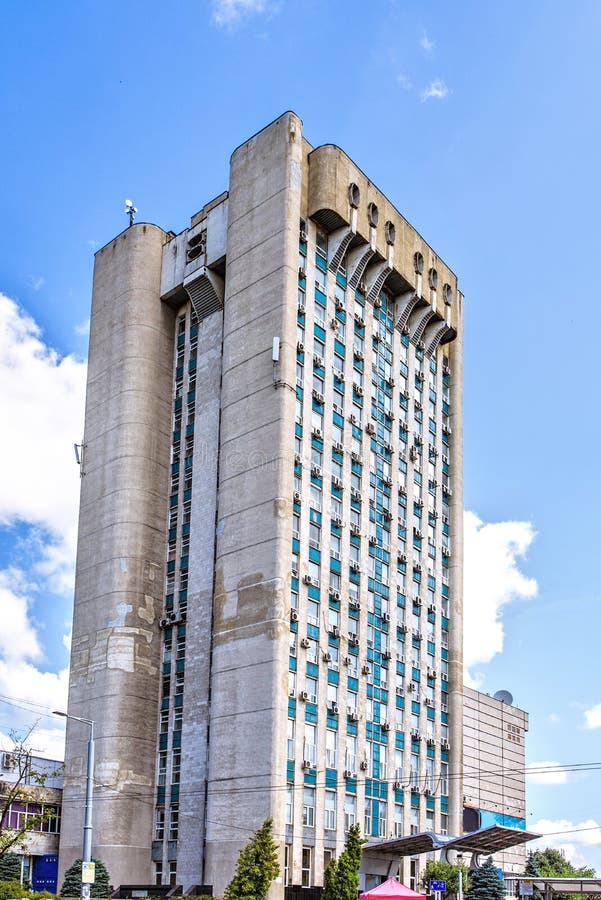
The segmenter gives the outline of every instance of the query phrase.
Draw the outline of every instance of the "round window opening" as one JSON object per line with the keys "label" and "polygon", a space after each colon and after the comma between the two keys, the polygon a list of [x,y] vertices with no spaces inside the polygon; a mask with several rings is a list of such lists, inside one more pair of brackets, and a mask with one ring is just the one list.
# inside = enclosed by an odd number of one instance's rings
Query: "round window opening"
{"label": "round window opening", "polygon": [[355,209],[359,207],[360,199],[360,191],[358,186],[354,183],[350,183],[348,190],[348,197],[350,206]]}

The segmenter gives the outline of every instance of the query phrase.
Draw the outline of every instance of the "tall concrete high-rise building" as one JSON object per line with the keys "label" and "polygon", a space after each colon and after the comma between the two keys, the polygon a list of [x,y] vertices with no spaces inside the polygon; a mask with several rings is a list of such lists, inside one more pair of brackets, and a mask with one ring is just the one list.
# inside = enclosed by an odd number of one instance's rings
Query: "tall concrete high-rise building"
{"label": "tall concrete high-rise building", "polygon": [[[179,235],[150,224],[133,224],[97,253],[94,273],[69,704],[69,712],[96,722],[94,855],[106,861],[113,883],[211,884],[219,895],[232,876],[239,848],[269,815],[281,850],[282,884],[320,885],[327,860],[341,851],[349,825],[356,822],[370,839],[427,831],[462,833],[462,299],[455,274],[348,156],[335,145],[309,146],[297,115],[287,112],[232,153],[228,191],[202,207]],[[87,729],[71,719],[68,724],[61,852],[63,870],[80,852],[79,803],[84,792]]]}

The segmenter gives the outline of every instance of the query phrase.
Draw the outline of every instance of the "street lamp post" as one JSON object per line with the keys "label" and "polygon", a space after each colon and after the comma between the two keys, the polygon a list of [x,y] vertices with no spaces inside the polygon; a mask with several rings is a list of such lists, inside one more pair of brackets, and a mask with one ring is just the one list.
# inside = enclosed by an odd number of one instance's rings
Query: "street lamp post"
{"label": "street lamp post", "polygon": [[[92,858],[92,816],[93,792],[94,754],[95,750],[94,739],[94,721],[60,711],[55,710],[53,714],[86,724],[90,730],[87,748],[86,785],[85,808],[83,832],[82,863],[91,862]],[[83,864],[82,867],[81,900],[90,900],[90,884],[83,881]]]}
{"label": "street lamp post", "polygon": [[458,873],[458,900],[463,900],[464,895],[463,892],[463,872],[461,866],[463,862],[463,854],[457,854],[457,861],[460,867]]}

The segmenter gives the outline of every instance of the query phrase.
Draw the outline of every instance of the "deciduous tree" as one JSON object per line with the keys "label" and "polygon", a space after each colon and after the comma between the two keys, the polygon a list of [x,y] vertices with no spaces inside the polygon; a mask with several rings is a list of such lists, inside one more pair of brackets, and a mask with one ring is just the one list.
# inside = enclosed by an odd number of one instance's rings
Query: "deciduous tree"
{"label": "deciduous tree", "polygon": [[446,897],[451,894],[457,895],[459,891],[459,872],[462,871],[462,887],[464,894],[469,891],[471,884],[470,876],[468,868],[463,864],[453,864],[444,860],[429,860],[426,865],[422,878],[422,887],[428,891],[430,880],[444,880],[447,885],[447,889],[442,896]]}
{"label": "deciduous tree", "polygon": [[0,861],[7,855],[26,849],[28,832],[39,830],[43,823],[57,815],[56,805],[52,802],[50,792],[46,791],[45,784],[52,772],[39,772],[33,764],[33,754],[28,742],[35,726],[25,736],[11,735],[12,743],[11,750],[5,751],[5,759],[10,760],[9,774],[0,781]]}
{"label": "deciduous tree", "polygon": [[[531,852],[528,857],[524,875],[529,877],[584,878],[595,878],[595,869],[586,866],[576,867],[565,857],[563,851],[553,848],[547,848]],[[580,895],[558,893],[554,893],[554,900],[579,900]],[[540,900],[542,895],[536,890],[534,900]]]}
{"label": "deciduous tree", "polygon": [[547,877],[559,877],[590,878],[595,877],[595,869],[585,866],[577,867],[567,860],[563,851],[553,848],[546,848],[542,850],[536,850],[530,856],[530,861],[536,868],[540,876]]}

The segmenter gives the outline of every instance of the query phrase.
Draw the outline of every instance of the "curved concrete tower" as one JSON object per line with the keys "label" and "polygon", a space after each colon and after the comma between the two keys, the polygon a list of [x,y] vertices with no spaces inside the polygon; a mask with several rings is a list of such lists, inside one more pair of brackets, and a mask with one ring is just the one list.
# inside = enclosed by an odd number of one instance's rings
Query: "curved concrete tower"
{"label": "curved concrete tower", "polygon": [[[92,308],[71,665],[68,714],[94,720],[96,739],[93,854],[107,864],[113,885],[147,879],[152,833],[152,797],[156,759],[156,711],[160,672],[160,633],[156,624],[162,605],[165,551],[164,532],[167,514],[173,341],[173,312],[160,301],[161,259],[165,233],[156,226],[136,223],[96,254]],[[59,877],[81,852],[88,728],[83,724],[69,719],[65,768],[64,808]]]}

